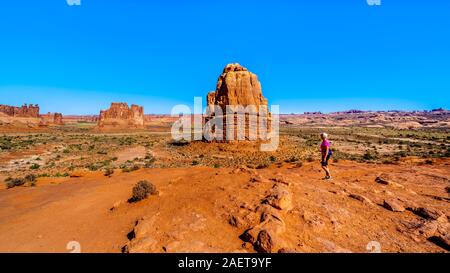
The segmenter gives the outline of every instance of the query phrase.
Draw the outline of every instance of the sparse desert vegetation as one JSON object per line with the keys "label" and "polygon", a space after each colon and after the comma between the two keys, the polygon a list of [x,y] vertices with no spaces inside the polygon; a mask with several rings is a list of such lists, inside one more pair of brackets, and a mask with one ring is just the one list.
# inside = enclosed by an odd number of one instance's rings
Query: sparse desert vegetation
{"label": "sparse desert vegetation", "polygon": [[[6,202],[22,207],[22,200],[31,200],[13,215],[0,216],[3,229],[23,231],[13,237],[0,236],[3,250],[26,250],[45,251],[52,244],[57,251],[64,251],[64,241],[68,235],[76,234],[90,238],[90,243],[84,243],[85,251],[146,252],[220,251],[261,252],[364,252],[367,242],[375,239],[381,241],[386,252],[446,252],[447,218],[450,212],[449,201],[449,130],[424,128],[406,129],[356,126],[323,126],[286,124],[281,126],[279,148],[272,152],[260,152],[258,142],[229,143],[196,141],[192,142],[174,142],[168,132],[171,127],[160,125],[161,132],[142,131],[101,133],[71,124],[59,126],[44,133],[6,133],[1,136],[0,167],[0,178],[4,183],[0,205],[6,209]],[[30,218],[54,215],[65,232],[52,234],[52,238],[59,238],[62,248],[42,237],[47,243],[35,248],[27,244],[35,230],[47,235],[45,230],[35,227],[32,232],[15,227],[14,223],[1,217],[26,217]],[[323,181],[319,161],[319,134],[324,131],[329,134],[333,152],[331,167],[333,178],[331,182]],[[77,215],[76,226],[89,224],[85,231],[72,230],[73,223],[64,221],[73,211],[71,203],[86,204],[86,210]],[[96,234],[99,227],[111,241],[92,237],[89,233]],[[27,204],[39,204],[44,202],[40,210],[27,210]],[[429,233],[420,233],[431,226],[435,228]],[[153,195],[152,202],[140,202]],[[62,198],[69,198],[66,203],[61,203]],[[351,234],[352,240],[344,235]],[[161,189],[165,194],[157,194]]]}

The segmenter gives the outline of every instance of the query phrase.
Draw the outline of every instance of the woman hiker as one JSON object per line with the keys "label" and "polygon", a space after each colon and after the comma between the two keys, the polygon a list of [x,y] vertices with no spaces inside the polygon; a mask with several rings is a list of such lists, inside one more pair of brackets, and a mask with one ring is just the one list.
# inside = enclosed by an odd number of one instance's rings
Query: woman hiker
{"label": "woman hiker", "polygon": [[320,136],[322,140],[322,142],[320,146],[321,152],[321,165],[323,170],[325,171],[326,175],[324,179],[328,180],[331,179],[330,171],[329,170],[328,166],[328,162],[332,154],[332,152],[330,148],[330,143],[328,140],[328,134],[326,133],[321,133]]}

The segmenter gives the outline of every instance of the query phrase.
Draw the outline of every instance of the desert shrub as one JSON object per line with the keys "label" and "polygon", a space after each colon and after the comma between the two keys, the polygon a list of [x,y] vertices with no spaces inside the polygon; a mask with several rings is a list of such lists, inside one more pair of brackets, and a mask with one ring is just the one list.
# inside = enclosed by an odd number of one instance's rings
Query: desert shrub
{"label": "desert shrub", "polygon": [[30,168],[30,169],[35,170],[39,169],[40,167],[40,165],[35,163],[31,165]]}
{"label": "desert shrub", "polygon": [[9,138],[4,138],[0,140],[0,150],[8,150],[12,149],[13,145],[12,146],[11,139]]}
{"label": "desert shrub", "polygon": [[35,186],[36,182],[36,177],[34,174],[31,174],[27,175],[23,178],[14,178],[8,177],[5,181],[8,189],[11,188],[18,186],[22,186],[26,184],[29,186]]}
{"label": "desert shrub", "polygon": [[70,153],[70,150],[68,149],[64,149],[62,152],[66,154]]}
{"label": "desert shrub", "polygon": [[294,156],[293,156],[290,158],[285,160],[286,163],[293,163],[299,160],[298,159],[298,158]]}
{"label": "desert shrub", "polygon": [[130,172],[135,171],[140,169],[140,167],[138,165],[134,164],[135,165],[127,166],[120,166],[123,167],[122,170],[122,172]]}
{"label": "desert shrub", "polygon": [[66,177],[70,176],[70,174],[66,172],[67,173],[62,173],[62,174],[59,172],[58,172],[53,176],[56,177]]}
{"label": "desert shrub", "polygon": [[299,168],[303,166],[303,162],[302,161],[298,161],[295,165],[295,167]]}
{"label": "desert shrub", "polygon": [[184,146],[189,145],[189,142],[185,140],[181,140],[179,141],[173,141],[169,143],[170,145],[175,146]]}
{"label": "desert shrub", "polygon": [[193,160],[192,163],[193,166],[197,165],[200,163],[196,160]]}
{"label": "desert shrub", "polygon": [[129,200],[132,202],[137,202],[147,198],[149,195],[153,195],[157,194],[157,191],[155,186],[151,183],[145,180],[141,180],[143,181],[140,181],[133,187],[132,192],[132,198]]}
{"label": "desert shrub", "polygon": [[314,158],[312,156],[308,156],[306,159],[307,162],[313,162],[314,160]]}
{"label": "desert shrub", "polygon": [[107,168],[104,172],[104,176],[106,176],[110,177],[114,172],[114,170],[110,168]]}
{"label": "desert shrub", "polygon": [[97,171],[99,168],[100,167],[93,163],[90,164],[86,165],[86,169],[87,168],[91,171]]}
{"label": "desert shrub", "polygon": [[145,157],[146,162],[152,164],[150,163],[154,163],[156,160],[156,159],[153,155],[149,154],[148,153]]}
{"label": "desert shrub", "polygon": [[25,182],[34,182],[36,180],[36,176],[33,174],[29,174],[23,178],[27,181]]}
{"label": "desert shrub", "polygon": [[220,168],[220,164],[216,163],[216,165],[215,163],[213,167],[216,168]]}
{"label": "desert shrub", "polygon": [[272,154],[269,158],[269,160],[272,162],[274,162],[278,159],[274,156]]}
{"label": "desert shrub", "polygon": [[13,178],[6,183],[8,189],[18,186],[20,186],[24,185],[26,181],[24,180],[26,179],[20,178]]}
{"label": "desert shrub", "polygon": [[373,160],[377,159],[377,157],[375,153],[371,152],[368,149],[362,157],[365,160]]}
{"label": "desert shrub", "polygon": [[428,158],[425,162],[425,164],[432,165],[433,163],[433,161],[429,159]]}
{"label": "desert shrub", "polygon": [[267,163],[262,163],[258,165],[257,165],[256,169],[261,169],[270,167],[269,166],[269,164]]}
{"label": "desert shrub", "polygon": [[30,174],[26,176],[25,176],[24,180],[27,185],[32,187],[36,186],[36,176],[34,174]]}

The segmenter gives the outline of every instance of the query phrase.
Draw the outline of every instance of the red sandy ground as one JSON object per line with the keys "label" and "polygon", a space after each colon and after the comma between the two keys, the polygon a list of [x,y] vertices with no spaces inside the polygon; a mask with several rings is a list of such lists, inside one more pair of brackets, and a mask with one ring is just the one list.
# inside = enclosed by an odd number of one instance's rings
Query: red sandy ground
{"label": "red sandy ground", "polygon": [[[39,178],[36,187],[20,187],[0,190],[0,252],[68,252],[66,246],[69,241],[79,241],[82,252],[120,252],[129,240],[126,235],[132,230],[137,220],[145,216],[154,222],[147,232],[157,243],[149,252],[255,252],[239,238],[247,227],[251,213],[274,183],[268,179],[281,176],[290,183],[289,189],[293,195],[293,209],[283,214],[286,230],[282,236],[285,246],[298,252],[338,252],[342,251],[367,252],[366,247],[371,240],[380,242],[383,252],[442,252],[446,250],[423,238],[417,238],[404,230],[405,223],[417,221],[421,218],[410,211],[392,212],[380,206],[386,198],[440,210],[450,216],[450,207],[446,187],[450,186],[450,160],[444,158],[431,165],[419,165],[413,162],[404,162],[399,165],[368,164],[343,161],[331,165],[334,179],[330,182],[323,180],[319,164],[313,161],[297,168],[289,164],[253,171],[241,171],[200,167],[173,169],[144,169],[129,173],[122,173],[118,170],[109,178],[100,173],[88,173],[78,178]],[[128,203],[133,185],[144,178],[155,184],[160,194],[137,203]],[[381,173],[389,173],[402,188],[379,184],[373,180]],[[349,193],[360,194],[370,199],[374,204],[370,205],[348,197]],[[267,181],[256,183],[249,182],[254,172],[261,174]],[[240,220],[243,224],[236,227],[229,224],[230,215]]]}

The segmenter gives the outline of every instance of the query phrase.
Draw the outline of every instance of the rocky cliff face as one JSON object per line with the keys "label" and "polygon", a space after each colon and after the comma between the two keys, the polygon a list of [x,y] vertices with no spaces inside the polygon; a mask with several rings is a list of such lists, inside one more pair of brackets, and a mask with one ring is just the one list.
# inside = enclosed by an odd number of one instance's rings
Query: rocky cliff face
{"label": "rocky cliff face", "polygon": [[14,117],[35,118],[39,118],[39,107],[36,103],[36,105],[30,104],[29,105],[25,104],[20,107],[5,105],[0,105],[0,112],[6,114],[7,116]]}
{"label": "rocky cliff face", "polygon": [[100,128],[124,128],[122,129],[131,128],[143,128],[144,124],[144,111],[143,107],[134,104],[129,107],[127,103],[111,103],[111,107],[109,109],[100,111],[98,126]]}
{"label": "rocky cliff face", "polygon": [[[218,80],[215,91],[208,93],[207,98],[206,97],[208,106],[211,110],[213,105],[221,108],[223,112],[223,132],[216,132],[223,135],[223,140],[228,140],[226,131],[227,125],[227,116],[234,126],[234,136],[233,140],[251,140],[259,138],[264,138],[260,130],[262,126],[270,129],[270,113],[267,113],[267,120],[260,120],[261,115],[259,106],[263,106],[267,110],[268,101],[262,94],[261,85],[256,75],[252,73],[246,68],[237,63],[235,64],[228,64],[224,69]],[[253,115],[249,113],[245,115],[244,127],[245,133],[244,139],[238,139],[238,119],[237,114],[230,118],[226,111],[227,106],[244,106],[242,107],[254,106],[257,112]],[[218,118],[217,113],[215,113],[205,119],[208,121],[215,117]],[[259,124],[263,122],[266,124]]]}

